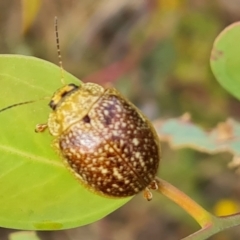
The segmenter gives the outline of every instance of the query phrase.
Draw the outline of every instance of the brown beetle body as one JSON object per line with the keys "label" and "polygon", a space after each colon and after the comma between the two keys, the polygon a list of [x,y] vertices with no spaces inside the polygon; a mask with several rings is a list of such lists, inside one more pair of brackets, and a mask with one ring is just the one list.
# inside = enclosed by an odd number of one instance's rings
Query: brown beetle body
{"label": "brown beetle body", "polygon": [[146,117],[142,115],[136,107],[120,95],[115,89],[111,88],[105,89],[97,84],[87,83],[78,87],[72,84],[66,86],[58,90],[54,95],[50,103],[50,105],[53,110],[50,114],[47,126],[51,134],[56,137],[55,144],[59,151],[74,173],[81,181],[85,186],[97,193],[108,196],[117,197],[125,197],[134,195],[147,188],[154,180],[158,168],[160,157],[160,147],[158,137],[152,125]]}

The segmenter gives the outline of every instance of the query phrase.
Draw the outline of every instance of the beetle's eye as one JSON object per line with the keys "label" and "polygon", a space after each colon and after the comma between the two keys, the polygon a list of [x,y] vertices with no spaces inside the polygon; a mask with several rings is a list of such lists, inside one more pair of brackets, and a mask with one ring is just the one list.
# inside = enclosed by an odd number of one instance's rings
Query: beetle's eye
{"label": "beetle's eye", "polygon": [[65,86],[55,92],[49,104],[49,106],[53,109],[51,110],[55,110],[58,105],[62,102],[65,97],[76,91],[79,87],[77,85],[73,84],[69,84]]}
{"label": "beetle's eye", "polygon": [[57,103],[52,100],[51,100],[49,104],[50,108],[53,110],[55,110],[57,105]]}

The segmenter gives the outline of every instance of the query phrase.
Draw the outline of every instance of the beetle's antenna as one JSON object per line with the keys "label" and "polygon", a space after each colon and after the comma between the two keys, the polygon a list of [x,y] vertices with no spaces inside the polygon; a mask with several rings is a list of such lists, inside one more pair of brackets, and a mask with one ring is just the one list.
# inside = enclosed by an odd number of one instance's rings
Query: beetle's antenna
{"label": "beetle's antenna", "polygon": [[65,84],[64,77],[64,71],[63,67],[61,54],[60,47],[59,35],[58,30],[58,20],[56,16],[55,17],[55,28],[56,40],[57,50],[59,62],[59,65],[61,69],[61,80],[62,84]]}
{"label": "beetle's antenna", "polygon": [[16,107],[20,105],[23,105],[36,102],[37,101],[39,100],[31,100],[33,101],[28,101],[14,104],[1,109],[0,108],[0,112],[2,112],[11,108]]}
{"label": "beetle's antenna", "polygon": [[[64,71],[63,67],[61,54],[60,47],[59,39],[58,28],[58,20],[56,16],[55,19],[55,27],[56,41],[58,57],[59,61],[59,65],[61,69],[61,81],[64,85]],[[33,103],[39,100],[31,100],[31,101],[22,102],[10,105],[4,108],[0,109],[0,112],[2,112],[9,109],[22,105]],[[46,98],[41,98],[43,99],[38,99],[40,100],[44,100]]]}
{"label": "beetle's antenna", "polygon": [[47,97],[42,97],[44,98],[39,98],[41,99],[27,101],[13,104],[8,106],[1,109],[0,108],[0,112],[2,112],[9,109],[22,105],[33,103],[37,102],[41,100],[45,100],[49,98]]}
{"label": "beetle's antenna", "polygon": [[[56,16],[55,19],[55,27],[56,41],[58,57],[59,61],[59,65],[61,69],[61,81],[64,85],[64,71],[63,67],[61,54],[60,47],[59,39],[58,28],[58,20]],[[39,100],[31,100],[32,101],[27,101],[14,104],[8,106],[4,108],[0,109],[0,112],[2,112],[9,109],[22,105],[33,103]],[[38,99],[40,100],[44,100],[46,98],[41,98],[43,99]]]}

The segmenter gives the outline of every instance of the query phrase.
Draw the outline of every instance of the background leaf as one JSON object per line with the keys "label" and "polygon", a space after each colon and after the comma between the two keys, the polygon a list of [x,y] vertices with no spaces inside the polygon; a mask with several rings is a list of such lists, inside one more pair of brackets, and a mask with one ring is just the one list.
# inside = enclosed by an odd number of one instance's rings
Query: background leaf
{"label": "background leaf", "polygon": [[[36,123],[46,123],[50,110],[47,105],[51,96],[55,90],[61,86],[60,77],[61,75],[59,67],[45,61],[31,57],[12,55],[0,55],[0,80],[1,86],[0,109],[15,103],[47,97],[46,100],[37,101],[36,103],[24,105],[5,111],[0,114],[0,202],[0,226],[10,228],[34,230],[41,229],[49,230],[70,228],[90,223],[103,217],[128,201],[130,199],[115,199],[105,198],[94,194],[83,188],[67,169],[52,148],[51,145],[52,138],[48,132],[36,134],[34,130]],[[80,84],[79,80],[65,72],[65,81]]]}
{"label": "background leaf", "polygon": [[239,49],[240,29],[240,22],[237,22],[224,29],[216,39],[214,43],[211,55],[211,59],[210,61],[212,70],[216,78],[222,86],[234,96],[240,100],[240,80],[239,76],[240,60],[240,55],[238,49]]}
{"label": "background leaf", "polygon": [[161,141],[167,141],[174,148],[186,148],[184,147],[192,148],[199,151],[204,152],[211,154],[215,154],[221,152],[229,152],[236,156],[240,156],[240,123],[232,119],[229,119],[225,122],[219,123],[215,128],[210,131],[203,130],[202,128],[191,122],[189,114],[186,114],[179,118],[174,118],[166,120],[159,120],[154,122],[154,125],[160,137]]}
{"label": "background leaf", "polygon": [[36,17],[38,12],[40,9],[41,4],[41,0],[32,0],[30,1],[26,0],[22,0],[22,30],[24,34],[29,28],[30,28],[34,21]]}

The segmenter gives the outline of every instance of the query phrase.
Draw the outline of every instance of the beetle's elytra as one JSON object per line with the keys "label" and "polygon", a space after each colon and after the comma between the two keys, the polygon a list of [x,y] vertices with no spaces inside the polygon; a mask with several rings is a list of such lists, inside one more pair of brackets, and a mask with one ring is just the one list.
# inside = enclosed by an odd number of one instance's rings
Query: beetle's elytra
{"label": "beetle's elytra", "polygon": [[105,88],[93,83],[86,83],[79,86],[71,84],[65,86],[55,92],[49,104],[52,109],[47,124],[39,124],[36,129],[39,132],[48,127],[51,134],[56,137],[54,143],[58,150],[66,161],[70,168],[83,184],[93,191],[106,196],[117,197],[125,197],[134,195],[145,189],[145,197],[150,201],[152,197],[149,188],[156,189],[157,185],[154,179],[158,169],[161,154],[159,139],[150,121],[131,103],[122,96],[113,88]]}

